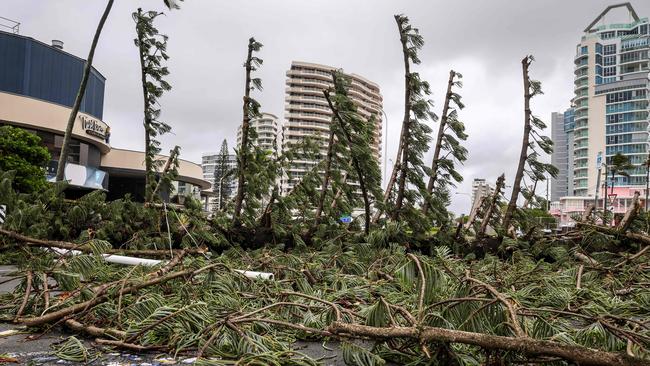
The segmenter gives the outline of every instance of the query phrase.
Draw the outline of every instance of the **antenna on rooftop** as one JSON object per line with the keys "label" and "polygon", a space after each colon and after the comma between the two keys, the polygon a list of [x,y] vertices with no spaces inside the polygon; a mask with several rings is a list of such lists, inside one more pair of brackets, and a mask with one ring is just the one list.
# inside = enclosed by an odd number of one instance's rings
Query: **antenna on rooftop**
{"label": "antenna on rooftop", "polygon": [[0,29],[10,29],[12,33],[17,34],[19,34],[19,31],[20,23],[16,21],[7,18],[1,17],[0,18]]}

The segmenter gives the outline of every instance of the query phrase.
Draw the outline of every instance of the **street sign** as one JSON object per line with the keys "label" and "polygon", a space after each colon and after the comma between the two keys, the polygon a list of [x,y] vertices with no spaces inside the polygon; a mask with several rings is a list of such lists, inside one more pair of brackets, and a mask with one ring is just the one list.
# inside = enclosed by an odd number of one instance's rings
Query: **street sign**
{"label": "street sign", "polygon": [[352,217],[348,215],[345,215],[340,217],[340,221],[343,223],[348,224],[352,222]]}

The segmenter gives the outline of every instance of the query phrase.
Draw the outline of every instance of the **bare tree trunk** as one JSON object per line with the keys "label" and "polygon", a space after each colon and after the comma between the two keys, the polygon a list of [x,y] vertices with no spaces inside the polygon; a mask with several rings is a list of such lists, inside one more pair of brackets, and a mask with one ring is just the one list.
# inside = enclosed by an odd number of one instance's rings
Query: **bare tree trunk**
{"label": "bare tree trunk", "polygon": [[492,197],[488,208],[483,218],[480,229],[476,236],[478,240],[479,239],[484,236],[491,217],[497,204],[500,193],[501,195],[501,190],[504,186],[505,179],[505,175],[503,173],[497,180],[495,190]]}
{"label": "bare tree trunk", "polygon": [[172,150],[168,159],[161,173],[161,175],[153,191],[152,196],[155,197],[159,190],[161,185],[162,179],[162,177],[168,173],[171,167],[173,161],[177,159],[178,153],[178,146],[176,146],[176,148]]}
{"label": "bare tree trunk", "polygon": [[240,155],[237,194],[235,200],[235,206],[233,216],[233,224],[238,224],[240,217],[244,198],[245,172],[247,165],[248,143],[248,135],[250,124],[249,107],[251,76],[252,67],[251,63],[253,48],[253,41],[252,37],[249,41],[247,56],[245,67],[245,91],[243,101],[243,108],[242,137],[242,141],[240,147]]}
{"label": "bare tree trunk", "polygon": [[[370,218],[370,205],[367,188],[365,183],[365,179],[357,156],[353,154],[352,155],[353,164],[357,174],[364,202],[365,218],[364,232],[366,236],[369,232]],[[324,94],[331,110],[333,111],[335,119],[338,120],[340,126],[346,138],[349,147],[351,148],[353,144],[352,138],[339,112],[335,107],[332,102],[328,91],[324,90]],[[337,76],[333,75],[335,85]]]}
{"label": "bare tree trunk", "polygon": [[510,225],[516,206],[517,200],[521,190],[521,182],[523,178],[525,165],[528,153],[529,141],[531,126],[531,116],[530,101],[531,97],[530,88],[530,81],[528,71],[531,62],[529,56],[527,56],[521,61],[522,65],[522,69],[524,89],[524,110],[525,114],[524,121],[524,132],[522,142],[522,146],[518,166],[513,185],[511,197],[504,216],[503,227],[507,230]]}
{"label": "bare tree trunk", "polygon": [[624,232],[628,230],[632,222],[637,215],[640,209],[640,201],[639,203],[640,193],[636,190],[633,197],[632,203],[619,225],[619,231]]}
{"label": "bare tree trunk", "polygon": [[318,203],[315,214],[315,218],[314,223],[310,231],[311,234],[317,227],[320,223],[323,208],[325,199],[327,192],[331,175],[331,163],[333,154],[334,136],[334,131],[330,125],[330,133],[328,143],[327,153],[326,158],[324,175],[321,187],[321,191]]}
{"label": "bare tree trunk", "polygon": [[467,229],[471,228],[475,220],[477,214],[480,208],[487,197],[481,197],[477,199],[475,199],[476,202],[474,203],[472,208],[467,222],[465,226],[466,230]]}
{"label": "bare tree trunk", "polygon": [[[438,131],[437,139],[432,160],[431,170],[432,170],[427,186],[427,193],[432,194],[435,182],[437,178],[438,161],[440,154],[443,137],[447,124],[450,101],[452,94],[452,89],[455,72],[450,69],[447,90],[443,107],[442,117],[441,118]],[[426,215],[430,206],[428,201],[424,200],[422,207],[422,212]]]}
{"label": "bare tree trunk", "polygon": [[56,181],[60,181],[64,180],[65,166],[68,158],[70,141],[75,122],[85,93],[97,44],[104,25],[111,10],[114,0],[109,0],[95,32],[95,33],[87,59],[84,66],[81,82],[70,113],[66,127],[61,150],[57,167],[56,177]]}
{"label": "bare tree trunk", "polygon": [[270,197],[268,202],[262,215],[259,220],[259,225],[265,228],[272,228],[272,222],[271,218],[272,208],[279,193],[278,192],[279,190],[277,184],[273,190]]}
{"label": "bare tree trunk", "polygon": [[[406,183],[408,163],[410,125],[411,97],[410,79],[411,79],[409,59],[409,49],[407,43],[407,37],[398,20],[398,26],[400,34],[400,41],[402,45],[403,57],[405,72],[405,86],[404,109],[404,114],[401,134],[400,139],[401,155],[400,174],[398,184],[398,189],[394,211],[391,216],[393,220],[397,219],[402,208]],[[387,192],[390,192],[390,187],[387,187]],[[396,161],[399,161],[399,155]]]}
{"label": "bare tree trunk", "polygon": [[540,340],[527,337],[508,337],[426,326],[418,327],[403,327],[399,326],[385,327],[374,327],[356,324],[351,324],[335,321],[327,329],[330,333],[351,336],[357,338],[386,339],[405,338],[423,342],[448,342],[472,345],[491,350],[508,350],[529,355],[536,355],[551,356],[573,361],[577,364],[584,365],[648,365],[648,361],[638,358],[629,356],[624,353],[609,352],[587,348],[582,346],[568,345],[554,341]]}

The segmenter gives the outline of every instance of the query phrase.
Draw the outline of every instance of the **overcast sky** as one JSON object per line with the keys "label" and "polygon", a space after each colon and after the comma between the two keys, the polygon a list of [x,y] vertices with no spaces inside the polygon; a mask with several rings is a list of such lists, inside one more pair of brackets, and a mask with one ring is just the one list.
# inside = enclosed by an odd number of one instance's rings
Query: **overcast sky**
{"label": "overcast sky", "polygon": [[[573,57],[584,28],[608,5],[620,2],[616,0],[452,0],[391,1],[375,0],[258,0],[254,1],[186,0],[181,9],[169,12],[156,23],[158,29],[169,36],[169,81],[174,88],[161,99],[163,117],[173,128],[173,134],[162,138],[164,152],[176,143],[182,147],[181,157],[199,163],[202,152],[218,150],[224,137],[233,147],[237,127],[241,122],[241,108],[244,78],[243,64],[248,38],[253,36],[265,45],[260,53],[265,63],[257,75],[263,79],[264,91],[255,95],[262,105],[262,110],[284,117],[285,73],[293,59],[342,67],[347,72],[359,74],[379,84],[384,98],[384,108],[388,118],[388,157],[394,159],[403,111],[403,68],[401,50],[393,14],[403,13],[409,16],[413,25],[419,28],[426,42],[420,55],[422,63],[414,68],[432,85],[436,113],[440,113],[450,67],[463,74],[464,87],[460,92],[467,107],[459,115],[467,126],[469,159],[460,170],[466,179],[458,188],[451,208],[457,213],[469,211],[472,178],[485,178],[492,182],[505,171],[507,182],[512,182],[519,152],[522,132],[523,104],[520,60],[527,54],[533,54],[536,60],[531,69],[531,77],[542,81],[545,94],[533,100],[533,113],[550,123],[550,113],[568,108],[573,92]],[[111,127],[113,147],[143,150],[142,101],[137,50],[133,43],[134,24],[130,14],[138,8],[162,10],[163,0],[116,0],[99,41],[93,65],[106,77],[104,119]],[[106,0],[1,0],[0,15],[20,22],[20,34],[46,42],[55,39],[63,40],[65,50],[83,58],[87,56],[95,28],[106,4]],[[650,14],[650,1],[635,0],[631,2],[641,18]],[[606,21],[629,21],[626,10],[617,9]],[[545,186],[538,194],[545,194]]]}

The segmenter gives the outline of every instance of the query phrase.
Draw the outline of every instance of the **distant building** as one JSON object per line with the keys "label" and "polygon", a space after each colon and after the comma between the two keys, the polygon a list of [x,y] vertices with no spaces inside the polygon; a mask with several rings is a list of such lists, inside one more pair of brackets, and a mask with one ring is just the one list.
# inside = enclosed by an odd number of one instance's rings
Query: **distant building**
{"label": "distant building", "polygon": [[[263,149],[268,151],[277,152],[279,141],[278,142],[279,130],[278,117],[270,113],[262,112],[260,116],[251,120],[249,125],[256,130],[257,138],[254,144],[255,144]],[[237,134],[237,150],[241,145],[241,126],[240,124]]]}
{"label": "distant building", "polygon": [[472,183],[472,194],[471,196],[472,208],[477,207],[479,202],[481,198],[489,196],[493,193],[494,189],[484,178],[475,178]]}
{"label": "distant building", "polygon": [[[282,134],[282,147],[285,151],[293,144],[299,143],[308,137],[320,144],[323,156],[325,157],[330,125],[332,118],[332,112],[322,92],[333,87],[331,72],[338,69],[334,67],[311,63],[293,61],[286,74],[285,115]],[[382,123],[382,105],[383,101],[379,86],[375,83],[355,74],[346,74],[351,80],[349,96],[355,104],[361,117],[367,120],[374,119],[375,127],[374,139],[371,148],[378,162],[381,155]],[[282,193],[286,194],[309,171],[316,165],[318,161],[308,160],[295,160],[289,168],[287,176],[283,177],[281,183]]]}
{"label": "distant building", "polygon": [[[218,153],[211,152],[202,154],[202,163],[203,179],[211,183],[212,185],[212,194],[209,198],[207,204],[207,208],[210,212],[221,208],[222,202],[219,201],[219,189],[221,189],[220,182],[216,181],[215,176],[215,170],[217,166],[217,162],[219,157]],[[227,184],[223,185],[224,197],[230,198],[234,197],[236,190],[236,184],[235,175],[231,174],[229,178],[226,178]],[[227,168],[234,170],[236,167],[236,156],[233,154],[229,154]]]}
{"label": "distant building", "polygon": [[563,113],[553,112],[551,120],[551,138],[554,144],[551,159],[551,163],[559,170],[556,178],[551,178],[551,187],[550,198],[551,202],[558,201],[561,197],[573,195],[573,130],[574,126],[573,109],[569,109]]}

